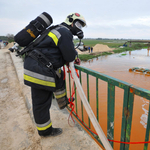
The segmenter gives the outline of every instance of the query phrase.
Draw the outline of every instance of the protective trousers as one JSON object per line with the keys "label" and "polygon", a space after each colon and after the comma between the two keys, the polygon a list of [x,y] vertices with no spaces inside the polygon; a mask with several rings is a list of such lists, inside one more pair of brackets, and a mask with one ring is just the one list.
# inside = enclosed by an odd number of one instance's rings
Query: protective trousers
{"label": "protective trousers", "polygon": [[65,80],[63,80],[64,74],[64,72],[60,69],[59,68],[56,72],[58,78],[56,84],[56,91],[54,93],[56,99],[59,107],[60,109],[64,109],[67,105],[68,103],[68,99],[66,95],[66,93]]}
{"label": "protective trousers", "polygon": [[[51,91],[31,87],[32,100],[33,108],[33,112],[34,118],[39,135],[44,136],[49,135],[51,133],[52,129],[52,123],[50,117],[50,109],[53,97],[53,92]],[[63,72],[61,72],[61,74],[62,76],[58,77],[56,84],[57,89],[56,90],[55,95],[59,108],[61,109],[65,108],[68,103],[68,100],[66,96],[65,81],[66,80],[63,80]]]}
{"label": "protective trousers", "polygon": [[53,96],[53,92],[39,89],[33,88],[31,87],[32,100],[33,108],[33,112],[34,118],[36,125],[39,135],[44,136],[49,135],[51,132],[52,127],[52,123],[50,117],[50,112],[49,110],[51,106]]}

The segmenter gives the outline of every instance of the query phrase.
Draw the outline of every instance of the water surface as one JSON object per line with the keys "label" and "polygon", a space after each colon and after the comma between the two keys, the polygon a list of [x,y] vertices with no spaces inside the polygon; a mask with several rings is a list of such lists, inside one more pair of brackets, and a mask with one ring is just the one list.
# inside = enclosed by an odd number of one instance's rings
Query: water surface
{"label": "water surface", "polygon": [[[129,69],[135,67],[143,68],[147,68],[150,69],[150,57],[149,50],[145,49],[141,49],[143,50],[137,50],[129,52],[124,52],[119,54],[115,54],[104,56],[90,60],[86,62],[82,62],[81,65],[82,66],[86,67],[99,72],[121,80],[137,86],[145,89],[150,90],[150,75],[146,75],[142,73],[134,72],[130,72]],[[131,131],[131,141],[134,142],[141,142],[145,141],[145,131],[147,124],[149,101],[141,97],[137,96],[135,96],[133,112],[133,115]],[[107,83],[101,80],[99,82],[99,89],[98,93],[99,97],[99,122],[105,134],[107,135],[107,87]],[[120,141],[121,129],[122,112],[123,100],[123,96],[124,92],[121,88],[115,87],[115,110],[114,133],[114,140],[116,140]],[[90,104],[94,113],[95,113],[96,116],[96,91],[95,87],[96,83],[95,79],[91,75],[89,78],[89,96],[87,93],[87,84],[86,74],[82,73],[82,85],[85,93],[87,97],[89,97]],[[130,150],[142,150],[144,145],[145,144],[139,144],[135,145],[130,145]],[[83,118],[85,123],[88,124],[88,117],[86,112],[84,108],[84,114]],[[119,150],[120,148],[120,144],[116,143],[114,143],[114,148],[115,150]],[[78,104],[78,113],[80,117],[82,117],[81,112],[81,106],[82,105]],[[91,125],[92,129],[94,130],[93,126]],[[150,150],[150,145],[149,148]]]}
{"label": "water surface", "polygon": [[[142,73],[136,72],[130,72],[129,69],[135,67],[143,68],[147,68],[150,69],[150,57],[149,50],[145,49],[141,49],[143,50],[137,50],[129,52],[124,52],[119,54],[115,54],[101,57],[93,59],[87,62],[82,63],[81,65],[83,66],[110,76],[121,80],[132,84],[145,89],[150,90],[150,76]],[[147,121],[148,111],[149,101],[141,97],[135,96],[134,108],[133,115],[132,128],[131,137],[131,141],[136,142],[145,140],[145,129],[147,125]],[[115,96],[116,94],[115,103],[115,118],[114,129],[115,133],[114,136],[115,140],[120,140],[122,112],[123,98],[123,90],[116,88]],[[99,96],[100,106],[100,111],[99,115],[100,123],[104,130],[105,134],[108,134],[106,133],[107,127],[107,122],[106,118],[107,112],[107,84],[103,82],[98,83],[101,84],[99,92],[100,98]],[[90,83],[90,90],[92,94],[90,96],[90,101],[94,100],[92,99],[96,99],[94,86],[95,86],[95,81],[91,79]],[[139,150],[143,149],[143,144],[139,145],[131,145],[130,148],[131,150],[134,149]],[[114,144],[114,148],[115,150],[119,149],[119,144]],[[93,110],[95,108],[96,110],[95,106],[93,106]],[[91,104],[92,106],[92,101]]]}

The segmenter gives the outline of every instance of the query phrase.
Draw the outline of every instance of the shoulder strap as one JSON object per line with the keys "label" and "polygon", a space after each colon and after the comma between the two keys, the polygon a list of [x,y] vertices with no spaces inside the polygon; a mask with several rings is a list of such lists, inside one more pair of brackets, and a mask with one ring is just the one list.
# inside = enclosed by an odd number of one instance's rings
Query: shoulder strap
{"label": "shoulder strap", "polygon": [[42,41],[43,41],[43,40],[50,31],[58,26],[59,25],[54,25],[56,26],[52,26],[44,31],[40,36],[41,37],[39,37],[32,43],[34,48],[36,46]]}
{"label": "shoulder strap", "polygon": [[50,31],[58,26],[59,25],[54,25],[56,26],[52,26],[47,29],[43,32],[42,33],[40,36],[35,39],[36,40],[32,42],[27,46],[20,51],[16,52],[19,54],[17,55],[23,55],[28,52],[33,50],[35,46],[37,46],[42,40],[43,42],[43,40]]}

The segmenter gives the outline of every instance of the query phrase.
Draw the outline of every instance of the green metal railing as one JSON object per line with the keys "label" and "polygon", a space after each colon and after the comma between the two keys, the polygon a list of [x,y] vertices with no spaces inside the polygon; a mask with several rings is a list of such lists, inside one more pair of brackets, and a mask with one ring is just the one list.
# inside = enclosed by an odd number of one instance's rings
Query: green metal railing
{"label": "green metal railing", "polygon": [[[132,117],[133,111],[134,99],[135,95],[142,97],[148,100],[150,100],[150,91],[142,88],[140,88],[128,83],[114,78],[109,76],[87,68],[76,65],[75,64],[75,68],[79,70],[80,82],[82,85],[82,73],[86,74],[87,83],[87,98],[90,104],[89,93],[90,95],[89,84],[89,75],[95,78],[96,85],[95,89],[96,97],[96,117],[99,123],[99,97],[101,96],[98,91],[99,91],[99,80],[105,81],[107,84],[107,134],[107,138],[110,139],[110,134],[111,136],[111,140],[115,139],[114,138],[114,128],[112,127],[112,123],[114,123],[115,101],[115,87],[120,87],[123,91],[123,104],[121,130],[121,134],[120,141],[123,142],[130,142],[131,133]],[[101,141],[97,135],[90,130],[88,129],[91,128],[91,123],[89,118],[88,120],[88,124],[84,125],[83,122],[84,122],[83,107],[82,100],[81,103],[81,110],[82,116],[80,120],[76,114],[78,114],[78,106],[77,93],[75,88],[75,100],[76,98],[75,105],[75,112],[77,112],[72,114],[77,118],[77,119],[91,134],[95,139],[98,142],[103,146],[102,142]],[[150,111],[148,112],[147,129],[146,127],[145,142],[149,141],[150,121]],[[128,150],[130,145],[130,144],[121,143],[120,146],[120,150]],[[72,84],[70,74],[69,77],[69,87],[70,97],[72,93]],[[144,150],[148,149],[148,143],[144,143]],[[110,142],[111,146],[114,147],[114,142]],[[71,112],[71,110],[68,106],[68,110],[70,110]],[[149,105],[149,111],[150,109],[150,103]]]}

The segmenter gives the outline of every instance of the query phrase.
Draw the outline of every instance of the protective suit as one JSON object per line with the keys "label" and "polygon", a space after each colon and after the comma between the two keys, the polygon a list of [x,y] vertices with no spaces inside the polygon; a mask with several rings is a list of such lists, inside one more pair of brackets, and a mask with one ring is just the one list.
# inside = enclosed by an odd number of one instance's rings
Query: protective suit
{"label": "protective suit", "polygon": [[[66,107],[68,103],[68,99],[66,95],[65,81],[63,79],[63,72],[61,68],[65,63],[71,62],[77,58],[77,53],[74,48],[73,39],[73,35],[78,35],[83,38],[83,34],[82,30],[76,28],[73,24],[77,17],[79,20],[82,16],[76,16],[74,20],[73,18],[70,23],[64,22],[61,24],[54,27],[50,30],[46,36],[26,57],[24,63],[24,83],[31,87],[32,100],[33,106],[33,112],[35,121],[39,135],[43,136],[52,135],[57,135],[63,132],[61,128],[53,128],[51,122],[49,109],[50,109],[53,96],[53,92],[58,103],[59,108],[62,109]],[[75,14],[73,12],[73,17]],[[76,23],[79,27],[79,25]]]}

